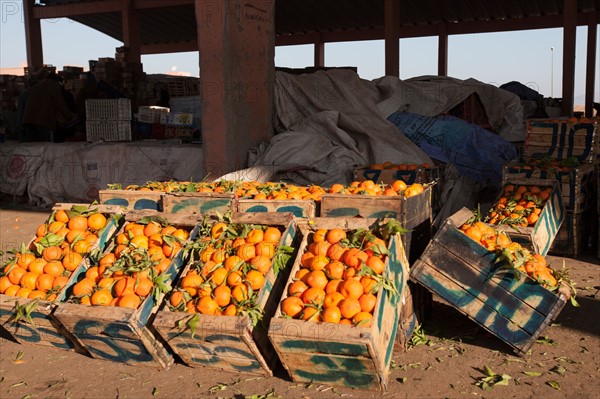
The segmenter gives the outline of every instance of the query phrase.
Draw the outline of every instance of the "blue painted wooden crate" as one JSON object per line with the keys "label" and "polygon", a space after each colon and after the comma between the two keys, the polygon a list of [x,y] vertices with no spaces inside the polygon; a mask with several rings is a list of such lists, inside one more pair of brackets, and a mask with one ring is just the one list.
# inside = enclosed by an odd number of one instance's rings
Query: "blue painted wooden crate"
{"label": "blue painted wooden crate", "polygon": [[317,205],[314,200],[265,200],[243,199],[236,199],[236,210],[239,212],[254,212],[259,213],[268,212],[291,213],[298,218],[312,218],[316,216],[317,212]]}
{"label": "blue painted wooden crate", "polygon": [[594,202],[594,184],[593,180],[594,168],[593,164],[583,164],[568,171],[562,171],[554,169],[543,170],[535,169],[524,169],[518,164],[512,163],[504,166],[503,171],[503,181],[518,180],[525,181],[528,179],[552,179],[557,180],[561,193],[565,210],[580,213],[591,207]]}
{"label": "blue painted wooden crate", "polygon": [[[278,358],[267,337],[269,321],[274,313],[279,301],[290,267],[276,275],[272,268],[265,276],[265,283],[259,292],[257,300],[258,307],[263,310],[263,319],[256,326],[252,326],[250,318],[246,316],[218,316],[198,314],[197,316],[182,312],[170,311],[168,307],[163,305],[153,322],[153,327],[185,364],[194,367],[207,367],[229,371],[272,376],[274,370],[278,364]],[[291,214],[273,213],[237,213],[232,215],[232,222],[270,226],[280,226],[284,229],[279,245],[296,246],[297,237],[297,226],[295,220],[291,219]],[[197,317],[197,326],[194,333],[187,324],[193,317]],[[189,263],[181,274],[183,278],[191,267]]]}
{"label": "blue painted wooden crate", "polygon": [[[91,356],[95,358],[134,365],[168,368],[174,361],[173,357],[149,327],[151,318],[155,315],[165,295],[161,294],[157,300],[151,294],[135,309],[110,306],[89,306],[71,303],[60,303],[52,316],[84,347]],[[180,227],[186,227],[191,230],[190,240],[196,236],[198,228],[194,226],[195,221],[186,216],[178,217],[173,215],[146,211],[147,212],[131,212],[126,215],[128,221],[138,220],[145,216],[159,216],[167,220],[170,224]],[[169,277],[164,283],[168,285],[174,281],[181,270],[185,262],[183,251],[179,251],[163,274]],[[80,267],[74,273],[74,279],[79,280],[85,276],[86,268]],[[103,254],[112,251],[111,245]],[[67,291],[67,300],[71,293]],[[113,241],[112,246],[117,244]]]}
{"label": "blue painted wooden crate", "polygon": [[224,214],[234,209],[234,194],[226,193],[168,193],[163,196],[162,201],[164,211],[175,214],[193,213],[200,214],[213,214],[217,213]]}
{"label": "blue painted wooden crate", "polygon": [[553,190],[543,207],[538,219],[534,226],[530,227],[516,227],[504,225],[495,225],[494,228],[505,232],[513,241],[517,242],[523,246],[531,249],[535,252],[544,256],[548,253],[560,228],[564,221],[566,216],[560,189],[557,181],[549,179],[511,179],[504,184],[524,185],[551,186]]}
{"label": "blue painted wooden crate", "polygon": [[[389,240],[388,248],[390,253],[386,260],[384,276],[394,282],[398,292],[393,295],[382,290],[378,296],[373,315],[372,327],[355,326],[323,322],[299,320],[283,317],[279,307],[271,321],[268,335],[283,365],[293,381],[319,383],[364,389],[385,390],[388,382],[390,364],[396,336],[403,325],[400,321],[400,306],[406,291],[409,270],[402,242],[397,234]],[[376,219],[354,219],[316,218],[307,225],[312,229],[341,227],[345,230],[352,230],[358,228],[367,228],[374,223]],[[308,227],[300,226],[304,232],[296,260],[290,274],[286,287],[293,282],[293,278],[301,266],[300,259],[307,247]]]}
{"label": "blue painted wooden crate", "polygon": [[528,123],[528,129],[525,144],[523,158],[527,160],[536,156],[549,156],[560,160],[575,157],[582,163],[593,162],[594,155],[599,139],[597,129],[597,122],[570,122],[567,120],[530,120]]}
{"label": "blue painted wooden crate", "polygon": [[457,229],[474,214],[470,211],[464,208],[446,220],[431,242],[424,253],[411,269],[410,278],[427,288],[491,333],[515,349],[519,355],[524,355],[535,342],[537,338],[559,314],[566,302],[565,296],[548,290],[524,274],[519,280],[509,273],[497,273],[496,255]]}
{"label": "blue painted wooden crate", "polygon": [[[53,347],[65,350],[73,350],[83,353],[88,353],[69,332],[51,316],[59,303],[65,300],[67,288],[76,281],[76,272],[79,268],[85,270],[87,254],[79,266],[70,277],[64,289],[57,293],[57,298],[53,301],[39,300],[30,313],[31,323],[24,317],[17,322],[15,320],[19,307],[23,308],[34,303],[34,300],[0,294],[0,324],[15,341],[24,344],[36,344]],[[98,232],[98,239],[93,245],[88,253],[99,251],[103,251],[118,228],[118,218],[107,217],[107,226]],[[107,216],[116,215],[122,213],[119,207],[99,205],[61,203],[54,206],[54,211],[61,210],[69,210],[73,205],[88,206],[101,212]]]}
{"label": "blue painted wooden crate", "polygon": [[321,201],[320,210],[320,217],[342,217],[351,218],[355,217],[370,218],[388,217],[397,219],[409,232],[400,236],[408,259],[411,264],[418,259],[428,243],[431,237],[432,213],[432,205],[431,201],[432,187],[427,185],[423,193],[407,198],[399,196],[395,197],[364,195],[324,194]]}
{"label": "blue painted wooden crate", "polygon": [[100,203],[108,205],[117,205],[122,207],[128,211],[137,210],[149,210],[162,211],[162,199],[165,194],[164,192],[143,190],[100,190],[99,193]]}

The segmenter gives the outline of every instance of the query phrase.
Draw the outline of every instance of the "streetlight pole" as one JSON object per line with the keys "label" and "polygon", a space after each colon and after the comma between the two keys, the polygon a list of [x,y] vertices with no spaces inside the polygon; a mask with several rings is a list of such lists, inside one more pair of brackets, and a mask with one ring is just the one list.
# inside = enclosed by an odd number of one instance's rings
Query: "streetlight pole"
{"label": "streetlight pole", "polygon": [[550,48],[551,52],[551,88],[551,98],[554,98],[553,89],[553,55],[554,47],[552,47]]}

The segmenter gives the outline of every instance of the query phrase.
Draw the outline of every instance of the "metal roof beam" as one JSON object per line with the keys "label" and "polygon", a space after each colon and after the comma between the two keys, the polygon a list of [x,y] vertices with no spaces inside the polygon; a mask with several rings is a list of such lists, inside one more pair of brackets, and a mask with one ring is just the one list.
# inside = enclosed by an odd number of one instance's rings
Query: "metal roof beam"
{"label": "metal roof beam", "polygon": [[33,7],[33,17],[39,19],[49,19],[101,13],[120,12],[123,8],[123,2],[120,0],[108,0],[106,1],[100,1],[80,3],[63,4],[57,5],[37,6]]}

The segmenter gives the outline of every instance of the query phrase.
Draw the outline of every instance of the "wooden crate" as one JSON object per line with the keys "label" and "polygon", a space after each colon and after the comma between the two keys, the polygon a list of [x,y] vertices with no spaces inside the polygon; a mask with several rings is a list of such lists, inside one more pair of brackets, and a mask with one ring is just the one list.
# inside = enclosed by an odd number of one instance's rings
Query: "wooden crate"
{"label": "wooden crate", "polygon": [[353,217],[372,218],[389,217],[397,219],[409,232],[401,236],[408,259],[411,264],[417,260],[427,245],[431,237],[432,214],[431,193],[431,186],[427,186],[423,193],[409,198],[379,196],[332,194],[323,194],[321,202],[320,217]]}
{"label": "wooden crate", "polygon": [[317,213],[317,204],[312,200],[265,200],[243,199],[236,199],[236,210],[239,212],[277,212],[292,213],[295,217],[302,218],[314,218]]}
{"label": "wooden crate", "polygon": [[567,210],[565,220],[558,233],[552,245],[549,250],[549,254],[560,256],[579,256],[587,246],[589,237],[592,236],[593,211],[590,209],[581,213],[574,213]]}
{"label": "wooden crate", "polygon": [[413,170],[371,169],[368,165],[366,166],[361,166],[354,169],[354,179],[357,181],[371,180],[377,184],[381,183],[390,184],[397,180],[402,180],[407,184],[419,183],[423,184],[433,182],[439,180],[440,176],[440,167],[426,168],[420,168]]}
{"label": "wooden crate", "polygon": [[224,193],[167,193],[162,198],[162,205],[165,212],[177,214],[191,213],[206,214],[212,214],[217,213],[224,214],[229,211],[234,210],[234,194]]}
{"label": "wooden crate", "polygon": [[[395,283],[398,293],[390,294],[383,291],[378,296],[371,327],[365,327],[299,320],[282,317],[282,311],[278,308],[271,322],[268,335],[283,365],[293,381],[321,383],[366,389],[386,390],[389,374],[389,368],[395,340],[399,328],[404,327],[399,321],[401,300],[406,294],[406,284],[409,271],[402,242],[397,235],[391,238],[388,247],[390,254],[387,258],[384,275]],[[317,218],[309,222],[312,229],[341,227],[346,230],[370,227],[376,219],[353,219]],[[308,244],[307,225],[300,225],[304,232],[297,256],[286,286],[292,282],[292,278],[300,268],[300,258]]]}
{"label": "wooden crate", "polygon": [[117,205],[122,207],[129,211],[134,210],[150,210],[161,211],[163,208],[162,202],[165,192],[151,191],[117,190],[100,190],[99,193],[100,203],[108,205]]}
{"label": "wooden crate", "polygon": [[517,185],[527,185],[550,186],[554,187],[552,193],[544,205],[537,221],[533,227],[515,227],[503,225],[493,226],[497,229],[503,231],[514,241],[518,242],[525,247],[532,248],[535,252],[545,256],[548,252],[560,228],[564,221],[566,215],[559,186],[557,180],[543,179],[512,179],[504,183],[511,183]]}
{"label": "wooden crate", "polygon": [[[35,306],[35,300],[0,294],[0,324],[14,340],[20,343],[36,344],[54,347],[66,350],[75,350],[81,353],[87,353],[76,339],[55,320],[52,315],[59,303],[65,300],[67,288],[76,281],[76,269],[69,279],[64,289],[58,293],[55,301],[39,300]],[[106,227],[98,234],[98,239],[90,249],[88,254],[94,251],[103,251],[118,228],[116,220],[112,218],[108,218]],[[122,208],[113,206],[99,205],[93,207],[106,214],[122,214]],[[32,324],[24,317],[19,320],[15,321],[19,309],[32,305],[32,310],[30,314]],[[54,206],[52,210],[68,210],[75,205],[84,206],[84,204],[59,203]],[[87,256],[85,256],[78,268],[85,269]],[[33,237],[28,244],[28,247],[34,239]]]}
{"label": "wooden crate", "polygon": [[558,315],[566,303],[566,297],[548,290],[523,274],[519,280],[509,273],[497,273],[496,255],[457,229],[474,215],[471,211],[463,208],[446,221],[428,246],[424,254],[412,268],[410,276],[412,280],[421,284],[510,346],[521,356],[527,353],[538,337]]}
{"label": "wooden crate", "polygon": [[560,188],[564,206],[567,211],[572,211],[575,213],[580,213],[591,207],[594,201],[594,190],[593,183],[594,166],[590,164],[583,164],[570,171],[561,171],[554,169],[543,170],[530,168],[524,169],[517,164],[512,163],[503,166],[503,182],[515,179],[523,180],[530,179],[552,179],[557,180]]}
{"label": "wooden crate", "polygon": [[[184,312],[173,312],[163,305],[153,322],[153,326],[171,349],[186,364],[193,367],[205,366],[230,371],[272,376],[275,368],[278,363],[278,359],[267,337],[269,321],[277,308],[290,268],[275,275],[273,268],[265,275],[265,284],[258,293],[257,305],[264,311],[263,320],[253,327],[249,316],[216,316],[199,314],[195,316]],[[297,224],[290,214],[265,213],[265,214],[240,213],[232,215],[232,222],[276,226],[283,226],[285,230],[278,245],[297,246]],[[196,330],[193,334],[186,322],[194,317],[198,318]],[[188,264],[180,276],[185,276],[192,265]]]}
{"label": "wooden crate", "polygon": [[598,144],[597,122],[581,123],[573,123],[566,120],[529,120],[523,158],[527,160],[535,156],[549,156],[560,160],[575,157],[582,163],[589,163],[593,161],[594,157],[594,151]]}
{"label": "wooden crate", "polygon": [[[159,337],[153,330],[150,323],[164,298],[163,293],[156,300],[151,294],[135,309],[110,306],[89,306],[65,302],[59,304],[52,316],[70,333],[74,336],[93,358],[108,360],[121,363],[167,368],[175,361]],[[183,215],[173,215],[147,212],[131,212],[127,214],[127,221],[136,221],[146,216],[158,215],[164,218],[173,225],[192,228],[190,239],[194,239],[198,229],[194,226],[195,221]],[[175,280],[184,263],[183,251],[179,251],[163,275],[169,276],[165,283],[169,285]],[[79,268],[74,274],[76,279],[85,277],[85,268]],[[113,250],[110,246],[107,251]],[[67,300],[70,293],[68,289]]]}

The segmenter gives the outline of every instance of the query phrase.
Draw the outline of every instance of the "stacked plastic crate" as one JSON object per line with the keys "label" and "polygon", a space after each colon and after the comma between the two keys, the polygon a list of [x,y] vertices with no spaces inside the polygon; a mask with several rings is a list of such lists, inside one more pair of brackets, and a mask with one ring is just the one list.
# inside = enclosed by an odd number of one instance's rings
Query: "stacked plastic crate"
{"label": "stacked plastic crate", "polygon": [[131,101],[126,98],[121,98],[117,99],[86,99],[86,137],[88,142],[101,141],[131,141],[132,137],[131,126],[132,115],[131,110]]}

